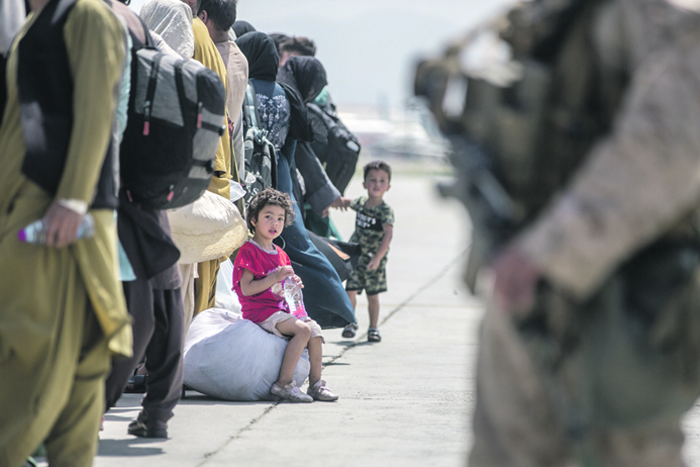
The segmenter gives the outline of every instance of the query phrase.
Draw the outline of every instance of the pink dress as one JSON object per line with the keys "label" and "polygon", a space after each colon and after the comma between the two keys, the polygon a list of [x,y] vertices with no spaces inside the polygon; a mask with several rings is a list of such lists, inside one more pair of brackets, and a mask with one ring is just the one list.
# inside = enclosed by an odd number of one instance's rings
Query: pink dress
{"label": "pink dress", "polygon": [[234,263],[233,282],[233,289],[237,295],[242,308],[242,317],[256,323],[261,323],[274,313],[278,311],[290,312],[284,297],[283,282],[279,282],[263,292],[250,296],[243,295],[240,288],[240,281],[245,268],[253,274],[255,280],[262,279],[280,267],[291,265],[291,261],[285,252],[274,244],[277,253],[271,253],[262,249],[252,241],[248,241],[242,246],[237,255]]}

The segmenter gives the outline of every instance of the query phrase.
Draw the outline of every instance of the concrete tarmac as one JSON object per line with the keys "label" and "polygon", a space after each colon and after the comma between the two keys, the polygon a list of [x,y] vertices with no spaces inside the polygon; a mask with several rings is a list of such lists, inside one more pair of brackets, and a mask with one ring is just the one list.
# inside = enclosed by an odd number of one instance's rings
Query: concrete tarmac
{"label": "concrete tarmac", "polygon": [[[388,292],[381,295],[380,327],[382,343],[367,343],[368,318],[365,295],[359,296],[357,313],[360,329],[355,339],[343,339],[339,329],[325,331],[323,378],[340,399],[333,403],[316,402],[311,404],[227,402],[210,398],[189,390],[169,423],[168,440],[139,439],[127,434],[128,423],[138,415],[141,394],[126,394],[106,416],[105,430],[101,432],[96,467],[214,466],[464,466],[470,439],[470,416],[474,395],[473,364],[477,347],[477,330],[483,310],[482,303],[467,292],[460,279],[469,243],[467,213],[456,201],[442,199],[436,194],[435,183],[444,166],[391,161],[396,168],[386,200],[395,210],[396,220],[388,265]],[[696,407],[684,424],[688,438],[686,452],[689,466],[700,466],[700,408]],[[353,230],[354,212],[333,211],[331,216],[346,240]],[[360,176],[356,176],[345,194],[351,198],[363,194]]]}
{"label": "concrete tarmac", "polygon": [[[125,394],[114,409],[106,414],[105,430],[101,434],[96,467],[197,466],[371,466],[375,465],[462,466],[468,446],[469,407],[472,400],[471,366],[476,348],[476,330],[483,307],[461,286],[459,274],[468,244],[465,237],[466,214],[456,201],[440,199],[435,190],[435,173],[445,170],[438,165],[397,164],[391,187],[385,199],[395,210],[396,220],[388,264],[388,292],[380,295],[380,327],[382,343],[367,343],[368,316],[365,295],[359,295],[357,314],[360,329],[355,339],[343,339],[340,329],[325,330],[323,379],[340,398],[337,402],[308,404],[228,402],[213,399],[191,390],[174,410],[175,416],[170,420],[167,440],[138,439],[127,434],[127,425],[139,412],[141,394]],[[344,238],[349,238],[354,226],[354,211],[334,211],[330,214]],[[345,195],[353,198],[365,193],[360,176],[355,176]]]}

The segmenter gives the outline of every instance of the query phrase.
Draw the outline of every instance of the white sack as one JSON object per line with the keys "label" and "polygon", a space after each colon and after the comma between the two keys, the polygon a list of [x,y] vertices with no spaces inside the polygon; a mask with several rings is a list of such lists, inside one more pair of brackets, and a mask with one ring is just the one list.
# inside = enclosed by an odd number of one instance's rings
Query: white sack
{"label": "white sack", "polygon": [[215,307],[240,313],[241,309],[241,306],[235,291],[232,290],[233,286],[233,264],[230,258],[220,264],[220,268],[217,277],[215,300]]}
{"label": "white sack", "polygon": [[[283,357],[288,341],[267,332],[251,321],[240,318],[240,314],[225,310],[215,308],[204,311],[196,316],[191,325],[185,342],[184,365],[184,384],[207,395],[225,400],[242,401],[274,400],[269,391],[271,386],[277,380]],[[310,366],[306,349],[295,369],[294,378],[299,388],[308,377]]]}

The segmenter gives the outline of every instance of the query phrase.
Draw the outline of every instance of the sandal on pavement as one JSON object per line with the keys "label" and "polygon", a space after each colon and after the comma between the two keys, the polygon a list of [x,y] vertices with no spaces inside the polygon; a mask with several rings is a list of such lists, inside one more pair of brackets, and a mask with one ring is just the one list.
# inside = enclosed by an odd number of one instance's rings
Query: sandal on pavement
{"label": "sandal on pavement", "polygon": [[380,342],[381,340],[381,336],[378,329],[376,328],[369,328],[368,333],[368,341],[371,342]]}
{"label": "sandal on pavement", "polygon": [[356,329],[357,331],[358,327],[357,323],[352,323],[348,325],[343,329],[342,333],[342,337],[347,338],[354,338],[356,334]]}

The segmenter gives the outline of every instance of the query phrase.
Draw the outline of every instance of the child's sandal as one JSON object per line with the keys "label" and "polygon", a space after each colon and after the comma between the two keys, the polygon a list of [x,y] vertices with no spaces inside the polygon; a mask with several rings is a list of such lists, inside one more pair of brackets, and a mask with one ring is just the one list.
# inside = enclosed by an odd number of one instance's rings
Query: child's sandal
{"label": "child's sandal", "polygon": [[345,338],[351,338],[355,337],[358,327],[357,323],[353,323],[349,324],[343,329],[342,333],[342,337]]}
{"label": "child's sandal", "polygon": [[371,342],[380,342],[381,340],[381,336],[378,329],[376,328],[369,328],[368,333],[368,341]]}

